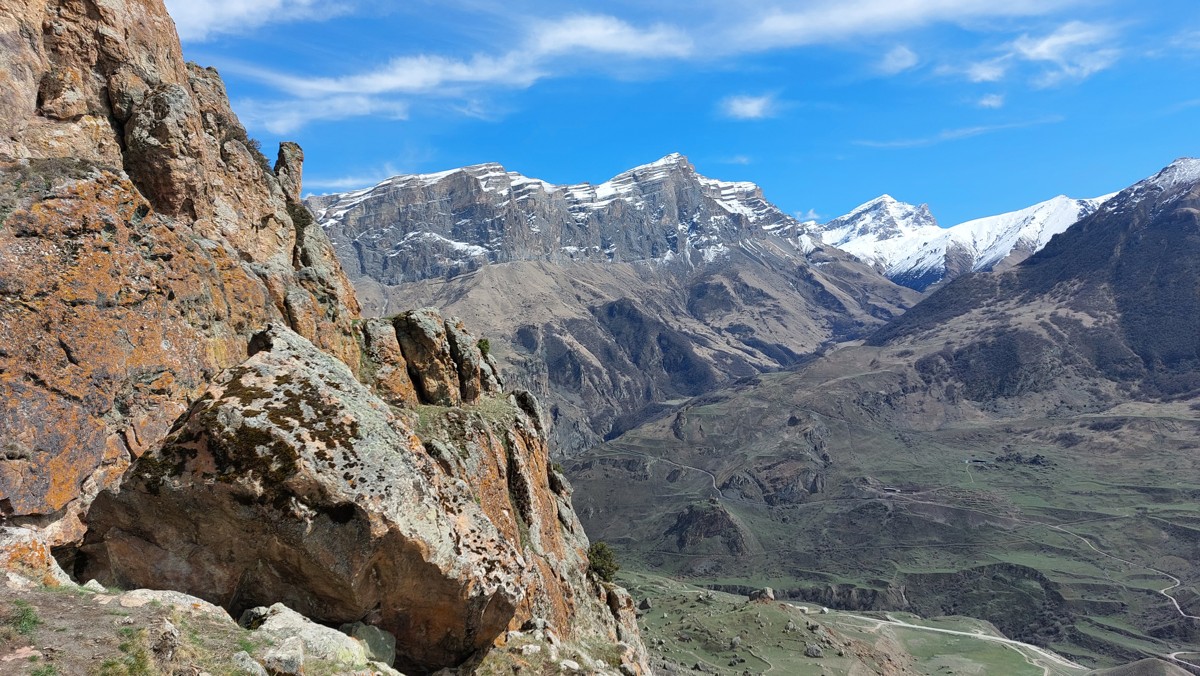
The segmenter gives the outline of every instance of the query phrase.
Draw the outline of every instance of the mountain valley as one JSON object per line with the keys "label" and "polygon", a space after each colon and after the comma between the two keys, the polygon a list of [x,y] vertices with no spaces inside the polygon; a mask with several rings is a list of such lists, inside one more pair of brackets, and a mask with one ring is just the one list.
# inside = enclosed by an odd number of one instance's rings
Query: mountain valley
{"label": "mountain valley", "polygon": [[642,567],[725,589],[770,585],[797,599],[848,609],[913,611],[927,616],[961,614],[987,619],[1011,637],[1049,647],[1078,661],[1104,664],[1197,649],[1200,595],[1196,586],[1200,539],[1194,506],[1200,494],[1200,403],[1197,399],[1196,263],[1200,161],[1182,160],[1119,194],[1025,262],[1007,271],[969,275],[953,281],[864,341],[844,344],[792,372],[765,374],[683,404],[672,413],[575,457],[569,464],[585,525]]}
{"label": "mountain valley", "polygon": [[[340,134],[404,122],[408,133],[456,104],[425,89],[483,96],[456,113],[512,134],[498,119],[475,120],[496,77],[517,94],[580,83],[554,69],[582,53],[639,74],[643,48],[666,49],[685,65],[693,43],[669,24],[643,29],[607,14],[536,17],[511,6],[407,7],[369,17],[386,27],[438,13],[437,49],[359,76],[336,76],[337,45],[312,50],[304,31],[366,16],[355,3],[182,3],[171,0],[0,0],[0,545],[0,673],[27,676],[644,676],[682,674],[1145,676],[1200,674],[1200,160],[1183,158],[1118,193],[1090,199],[1062,197],[942,229],[929,208],[881,196],[828,223],[806,222],[769,201],[758,184],[711,179],[678,152],[596,183],[551,184],[491,163],[394,177],[348,193],[305,195],[305,150],[281,138],[268,158],[250,131],[297,131],[329,187],[359,183],[334,174],[328,148],[362,160]],[[531,26],[517,57],[453,59],[456,21],[488,14]],[[713,122],[749,131],[782,123],[792,104],[769,96],[722,99]],[[591,165],[530,116],[519,128],[581,172]],[[936,142],[1066,129],[1008,123],[941,133]],[[932,143],[854,141],[863,156],[912,159]],[[266,56],[301,62],[311,50],[327,58],[328,75],[286,76]],[[694,158],[758,168],[762,155],[720,155],[709,147]],[[526,160],[483,145],[441,158]],[[200,41],[226,74],[183,58]],[[634,150],[693,146],[607,135]],[[233,60],[243,39],[263,56],[263,64]],[[1009,115],[995,94],[969,112]],[[906,47],[896,54],[917,69],[938,67]],[[289,100],[246,97],[269,82]],[[823,163],[795,182],[838,174]],[[256,34],[261,21],[285,21],[282,32]],[[697,107],[680,127],[705,123]]]}
{"label": "mountain valley", "polygon": [[720,182],[700,176],[684,156],[672,155],[597,185],[554,186],[488,164],[429,175],[395,177],[367,190],[308,199],[342,259],[368,314],[388,315],[395,306],[432,305],[451,315],[470,316],[487,336],[506,377],[537,394],[550,408],[557,451],[568,455],[615,436],[659,410],[663,402],[694,396],[736,379],[791,366],[808,358],[824,344],[865,336],[918,301],[918,293],[892,283],[850,255],[816,243],[794,220],[766,201],[754,184]]}

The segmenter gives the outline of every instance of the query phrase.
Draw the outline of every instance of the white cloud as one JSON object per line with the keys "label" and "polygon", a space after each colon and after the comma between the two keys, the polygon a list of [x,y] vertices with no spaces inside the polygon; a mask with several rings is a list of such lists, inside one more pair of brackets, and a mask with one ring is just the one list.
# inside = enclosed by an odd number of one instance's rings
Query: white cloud
{"label": "white cloud", "polygon": [[1167,114],[1175,114],[1190,109],[1200,107],[1200,99],[1193,99],[1179,102],[1167,108],[1164,112]]}
{"label": "white cloud", "polygon": [[796,212],[795,215],[797,219],[803,222],[816,222],[818,223],[823,221],[824,217],[815,210],[811,208],[804,212]]}
{"label": "white cloud", "polygon": [[917,54],[912,50],[906,46],[900,45],[889,51],[878,64],[877,68],[881,73],[889,75],[894,75],[908,70],[916,66],[920,60]]}
{"label": "white cloud", "polygon": [[583,51],[605,54],[647,58],[664,57],[668,58],[685,57],[692,53],[693,46],[691,38],[679,28],[658,24],[645,29],[640,29],[614,17],[602,15],[577,15],[551,22],[539,22],[530,41],[530,49],[535,55],[544,56]]}
{"label": "white cloud", "polygon": [[746,49],[760,50],[778,47],[831,43],[857,37],[892,34],[937,23],[958,23],[985,19],[1044,15],[1067,5],[1076,4],[1077,0],[1007,0],[1003,3],[992,0],[817,0],[804,3],[802,8],[769,11],[754,18],[738,31],[740,38],[737,44]]}
{"label": "white cloud", "polygon": [[277,135],[291,134],[311,122],[347,119],[357,117],[380,117],[392,119],[407,119],[410,107],[406,102],[356,95],[317,100],[305,99],[296,99],[277,101],[244,100],[237,102],[236,108],[242,122],[252,129],[263,129]]}
{"label": "white cloud", "polygon": [[996,82],[1004,79],[1008,72],[1010,59],[1007,56],[968,64],[964,70],[966,76],[969,81],[977,83]]}
{"label": "white cloud", "polygon": [[181,40],[188,42],[202,41],[220,33],[239,33],[251,30],[267,23],[315,19],[326,19],[344,13],[350,9],[348,2],[333,0],[164,0],[170,14],[174,20]]}
{"label": "white cloud", "polygon": [[[380,66],[362,72],[333,77],[288,74],[239,63],[226,64],[223,69],[257,80],[293,97],[315,103],[293,106],[289,102],[257,105],[280,113],[273,118],[264,110],[252,110],[251,125],[256,121],[275,133],[291,133],[309,121],[337,119],[359,115],[406,116],[408,105],[385,97],[405,96],[462,100],[466,103],[452,108],[461,113],[485,118],[488,114],[471,95],[477,90],[496,87],[525,88],[550,75],[565,57],[574,54],[602,54],[614,58],[649,59],[685,57],[691,53],[693,43],[680,30],[660,24],[641,29],[614,17],[598,15],[573,15],[557,21],[538,21],[515,49],[497,55],[477,54],[466,59],[427,54],[399,56]],[[340,102],[326,103],[332,98],[348,97],[368,112],[357,113]],[[320,0],[293,0],[312,3]]]}
{"label": "white cloud", "polygon": [[[451,102],[444,109],[487,118],[491,113],[485,103],[487,91],[528,88],[539,81],[584,69],[628,73],[627,64],[687,59],[714,62],[734,54],[895,34],[940,23],[988,25],[989,20],[1043,15],[1084,0],[846,0],[794,0],[777,3],[753,3],[738,10],[720,9],[714,0],[688,0],[716,13],[712,22],[691,18],[697,13],[675,12],[635,23],[614,15],[581,12],[553,19],[531,18],[538,3],[507,13],[493,11],[492,42],[481,42],[477,53],[409,53],[357,71],[321,75],[275,71],[236,63],[221,64],[223,68],[277,89],[282,98],[315,102],[289,109],[293,102],[259,103],[257,119],[273,131],[297,129],[309,120],[338,119],[359,115],[404,116],[416,101]],[[319,18],[365,5],[367,0],[168,0],[183,34],[195,40],[223,31],[245,30],[272,21]],[[1038,82],[1045,85],[1070,77],[1083,77],[1110,64],[1104,54],[1089,56],[1081,47],[1089,41],[1088,25],[1075,22],[1042,39],[1025,36],[1007,46],[1008,54],[955,69],[974,82],[993,82],[1005,78],[1016,59],[1049,65]],[[720,103],[722,113],[734,119],[762,119],[779,113],[779,102],[769,96],[733,96]],[[901,44],[890,49],[876,65],[880,72],[893,75],[916,67],[922,60],[911,47]],[[357,112],[340,103],[327,103],[332,98],[356,100],[366,112]],[[678,0],[652,5],[659,10],[685,6]]]}
{"label": "white cloud", "polygon": [[1061,26],[1050,34],[1039,37],[1024,35],[1012,43],[1012,55],[1027,61],[1048,64],[1049,68],[1034,81],[1040,86],[1052,86],[1068,80],[1082,80],[1113,65],[1119,59],[1119,50],[1113,46],[1115,41],[1115,31],[1108,26],[1077,21],[1073,21]]}
{"label": "white cloud", "polygon": [[1026,128],[1061,122],[1064,118],[1056,116],[999,125],[978,126],[944,130],[934,135],[927,137],[886,141],[873,141],[869,140],[857,141],[856,145],[874,148],[887,149],[903,149],[932,146],[945,142],[965,139],[1002,131]]}
{"label": "white cloud", "polygon": [[356,74],[338,77],[297,76],[238,64],[229,65],[226,69],[257,80],[295,96],[312,98],[333,95],[356,94],[365,95],[430,93],[450,87],[487,84],[525,87],[544,75],[516,53],[502,57],[476,56],[466,61],[433,55],[422,55],[398,57],[377,68]]}
{"label": "white cloud", "polygon": [[975,104],[981,108],[996,109],[1002,108],[1006,102],[1005,96],[1001,94],[990,94],[982,97]]}
{"label": "white cloud", "polygon": [[769,94],[761,96],[740,95],[727,97],[721,101],[719,106],[722,114],[733,119],[746,120],[764,119],[775,115],[778,107],[774,95]]}

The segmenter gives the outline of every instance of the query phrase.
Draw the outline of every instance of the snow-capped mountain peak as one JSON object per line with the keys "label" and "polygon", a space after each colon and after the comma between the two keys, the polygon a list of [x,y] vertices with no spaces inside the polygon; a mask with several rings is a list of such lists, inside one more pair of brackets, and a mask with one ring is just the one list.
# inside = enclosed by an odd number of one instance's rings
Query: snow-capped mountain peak
{"label": "snow-capped mountain peak", "polygon": [[926,205],[914,205],[899,201],[885,194],[856,208],[846,215],[832,221],[822,227],[822,239],[825,243],[841,247],[857,240],[882,241],[909,236],[926,228],[937,227],[937,222]]}
{"label": "snow-capped mountain peak", "polygon": [[[1094,211],[1113,195],[1081,200],[1060,196],[1018,211],[972,220],[947,228],[940,228],[926,206],[913,206],[884,195],[855,209],[849,214],[817,228],[823,240],[877,266],[893,281],[921,290],[943,279],[965,273],[991,269],[1014,254],[1022,258],[1040,249],[1054,236]],[[1185,165],[1178,173],[1182,174],[1189,170]]]}
{"label": "snow-capped mountain peak", "polygon": [[365,190],[308,198],[308,203],[339,249],[355,252],[361,272],[396,282],[470,270],[484,264],[520,260],[581,260],[603,262],[677,262],[688,267],[725,258],[729,248],[751,239],[780,235],[791,242],[794,255],[805,256],[816,246],[799,232],[799,222],[766,200],[757,184],[716,180],[699,175],[685,156],[675,153],[626,171],[602,183],[555,184],[511,171],[493,162],[433,173],[396,176]]}

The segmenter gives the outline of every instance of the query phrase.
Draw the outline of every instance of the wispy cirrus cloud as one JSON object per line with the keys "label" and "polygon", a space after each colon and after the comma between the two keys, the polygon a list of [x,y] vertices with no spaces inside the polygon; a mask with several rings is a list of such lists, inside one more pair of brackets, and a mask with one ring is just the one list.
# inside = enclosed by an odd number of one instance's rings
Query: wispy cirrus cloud
{"label": "wispy cirrus cloud", "polygon": [[323,101],[318,105],[307,99],[290,99],[269,101],[253,100],[240,100],[235,103],[242,122],[251,128],[264,129],[274,134],[283,135],[292,133],[314,121],[348,119],[358,117],[375,117],[397,120],[407,119],[409,112],[409,103],[402,101],[359,95],[337,97]]}
{"label": "wispy cirrus cloud", "polygon": [[[960,70],[970,82],[979,83],[997,82],[1005,78],[1008,73],[1011,57],[1003,56],[987,60],[968,64]],[[944,67],[939,71],[944,74],[952,73],[959,69],[952,67]]]}
{"label": "wispy cirrus cloud", "polygon": [[895,75],[913,68],[919,64],[920,60],[919,56],[913,50],[908,47],[903,45],[899,45],[888,52],[877,65],[877,70],[886,75]]}
{"label": "wispy cirrus cloud", "polygon": [[931,146],[947,142],[962,140],[1003,131],[1033,127],[1062,122],[1065,118],[1058,116],[1052,116],[1037,119],[1004,124],[975,126],[944,130],[930,136],[916,138],[880,141],[876,140],[865,140],[855,141],[856,145],[873,148],[884,149],[905,149]]}
{"label": "wispy cirrus cloud", "polygon": [[1179,102],[1166,108],[1163,112],[1168,115],[1175,114],[1191,109],[1200,107],[1200,98],[1198,98]]}
{"label": "wispy cirrus cloud", "polygon": [[989,94],[982,97],[976,101],[976,105],[981,108],[992,109],[998,109],[1004,107],[1006,100],[1005,96],[1001,94]]}
{"label": "wispy cirrus cloud", "polygon": [[982,20],[1046,15],[1070,5],[1079,4],[1077,0],[1008,0],[1002,3],[991,0],[817,0],[798,7],[772,9],[752,16],[737,31],[741,38],[735,43],[743,48],[762,50],[774,48],[833,43],[853,38],[894,34],[938,23],[958,23]]}
{"label": "wispy cirrus cloud", "polygon": [[188,42],[203,41],[221,33],[244,33],[268,23],[308,20],[324,20],[352,11],[352,4],[343,0],[164,0],[169,12],[174,21],[181,40]]}
{"label": "wispy cirrus cloud", "polygon": [[[684,32],[661,23],[642,28],[611,16],[585,14],[568,16],[556,21],[538,20],[518,47],[498,55],[476,54],[465,58],[423,53],[396,57],[378,66],[356,73],[332,77],[287,73],[236,62],[225,64],[224,69],[268,86],[288,95],[293,100],[268,103],[246,102],[251,123],[277,133],[289,133],[312,121],[345,119],[350,117],[384,115],[402,118],[407,114],[410,98],[461,99],[466,102],[453,108],[468,116],[485,117],[472,93],[495,88],[522,89],[555,74],[555,69],[567,56],[600,54],[615,59],[647,60],[684,58],[690,55],[694,45]],[[303,105],[303,101],[320,99],[320,105]],[[273,110],[281,114],[273,120],[266,114]]]}
{"label": "wispy cirrus cloud", "polygon": [[731,96],[722,100],[719,104],[719,109],[724,116],[739,120],[757,120],[772,117],[777,114],[779,105],[774,94],[767,94],[762,96],[740,95]]}
{"label": "wispy cirrus cloud", "polygon": [[1051,87],[1070,82],[1081,81],[1116,64],[1121,56],[1121,49],[1117,46],[1120,36],[1115,26],[1071,20],[1050,32],[1040,35],[1024,34],[1004,45],[999,54],[988,58],[968,63],[963,66],[949,65],[938,68],[941,74],[960,74],[971,82],[982,83],[998,82],[1017,72],[1020,65],[1032,66],[1038,70],[1032,77],[1032,83],[1038,87]]}
{"label": "wispy cirrus cloud", "polygon": [[[769,50],[889,36],[938,24],[960,24],[1045,15],[1083,0],[861,0],[808,0],[802,3],[756,4],[720,15],[721,21],[701,20],[699,14],[666,10],[685,7],[682,0],[668,0],[640,13],[637,21],[612,14],[588,12],[545,18],[551,12],[537,11],[539,0],[531,0],[509,14],[489,12],[493,20],[505,23],[472,53],[415,53],[398,55],[358,71],[327,75],[267,69],[236,62],[222,64],[223,70],[254,80],[285,95],[286,101],[256,104],[259,111],[280,110],[281,116],[266,129],[294,131],[310,121],[343,119],[361,115],[401,117],[418,101],[472,101],[468,104],[447,107],[464,115],[488,110],[479,104],[490,93],[528,88],[545,79],[575,74],[583,70],[620,75],[625,64],[708,62]],[[194,3],[171,0],[183,31],[198,37],[272,21],[335,15],[368,0],[199,0]],[[1074,51],[1088,36],[1048,35],[1042,43],[1027,35],[1011,44],[1008,54],[974,66],[968,77],[977,82],[1003,79],[1013,58],[1049,63],[1045,78],[1083,76],[1105,65]],[[761,119],[778,114],[780,107],[772,96],[741,96],[724,100],[720,110],[730,118],[747,120]],[[920,65],[921,57],[907,45],[899,44],[888,50],[874,68],[887,75],[900,73]],[[359,109],[343,105],[325,106],[328,97],[358,97]],[[322,105],[291,107],[289,102],[319,99]],[[712,0],[691,0],[716,9]]]}
{"label": "wispy cirrus cloud", "polygon": [[575,15],[556,21],[539,21],[526,50],[533,56],[546,56],[583,51],[603,54],[645,58],[683,58],[691,55],[693,51],[692,38],[680,28],[660,23],[644,28],[638,28],[615,17],[603,15]]}
{"label": "wispy cirrus cloud", "polygon": [[721,164],[725,164],[745,166],[753,164],[753,158],[740,154],[716,160]]}
{"label": "wispy cirrus cloud", "polygon": [[1012,43],[1012,54],[1020,59],[1046,65],[1046,69],[1034,81],[1040,86],[1052,86],[1068,80],[1081,80],[1110,67],[1118,60],[1120,50],[1115,47],[1116,31],[1110,26],[1079,21],[1072,21],[1061,26],[1050,34],[1038,36],[1023,35]]}

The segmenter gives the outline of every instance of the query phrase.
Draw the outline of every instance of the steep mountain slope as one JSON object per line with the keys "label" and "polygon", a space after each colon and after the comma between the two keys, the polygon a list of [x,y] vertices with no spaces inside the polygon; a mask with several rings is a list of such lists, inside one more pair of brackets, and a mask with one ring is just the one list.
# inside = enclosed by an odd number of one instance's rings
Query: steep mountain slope
{"label": "steep mountain slope", "polygon": [[397,176],[368,189],[349,193],[312,197],[308,201],[354,277],[365,276],[387,285],[436,277],[447,277],[488,264],[525,260],[630,262],[654,260],[664,263],[678,262],[685,267],[722,257],[730,244],[767,233],[793,235],[797,222],[763,199],[761,190],[753,184],[716,181],[699,175],[683,155],[673,154],[621,174],[599,185],[583,184],[559,186],[508,171],[497,164],[484,164],[432,174]]}
{"label": "steep mountain slope", "polygon": [[827,244],[839,247],[879,267],[889,279],[922,292],[934,284],[971,272],[990,270],[1000,265],[1013,265],[1039,250],[1054,236],[1093,212],[1113,195],[1092,199],[1077,200],[1061,196],[1018,211],[973,220],[944,229],[939,227],[925,205],[914,207],[884,195],[827,224],[810,228],[810,232]]}
{"label": "steep mountain slope", "polygon": [[508,376],[548,401],[553,415],[552,435],[560,450],[570,453],[611,437],[652,413],[660,402],[695,395],[734,379],[795,364],[826,342],[865,335],[912,304],[918,295],[890,282],[850,256],[798,233],[798,223],[764,200],[754,184],[720,182],[700,176],[685,158],[674,154],[598,185],[555,186],[486,164],[432,175],[396,177],[365,191],[309,199],[346,264],[368,312],[382,316],[413,303],[434,305],[449,313],[473,317]]}
{"label": "steep mountain slope", "polygon": [[1200,325],[1200,161],[1182,160],[1119,194],[1012,270],[961,276],[873,335],[865,345],[846,345],[791,373],[768,374],[687,402],[671,414],[575,458],[570,466],[584,523],[639,563],[713,583],[749,579],[828,606],[977,616],[992,622],[1012,637],[1049,646],[1082,662],[1101,665],[1200,649],[1200,525],[1193,506],[1200,495]]}
{"label": "steep mountain slope", "polygon": [[[552,467],[538,403],[527,391],[504,392],[494,365],[464,326],[427,309],[403,313],[391,322],[364,321],[329,241],[300,201],[302,152],[285,142],[272,168],[232,113],[217,72],[186,63],[161,0],[0,2],[0,118],[6,131],[0,146],[0,510],[5,533],[0,562],[6,567],[32,550],[46,566],[51,545],[74,572],[117,584],[190,591],[230,613],[285,602],[334,627],[361,621],[395,634],[400,667],[422,674],[478,659],[508,634],[530,623],[547,650],[551,643],[604,651],[598,672],[649,671],[627,593],[589,573],[586,538],[572,510],[569,486]],[[155,653],[161,673],[200,673],[201,669]],[[29,593],[5,572],[5,592]]]}

